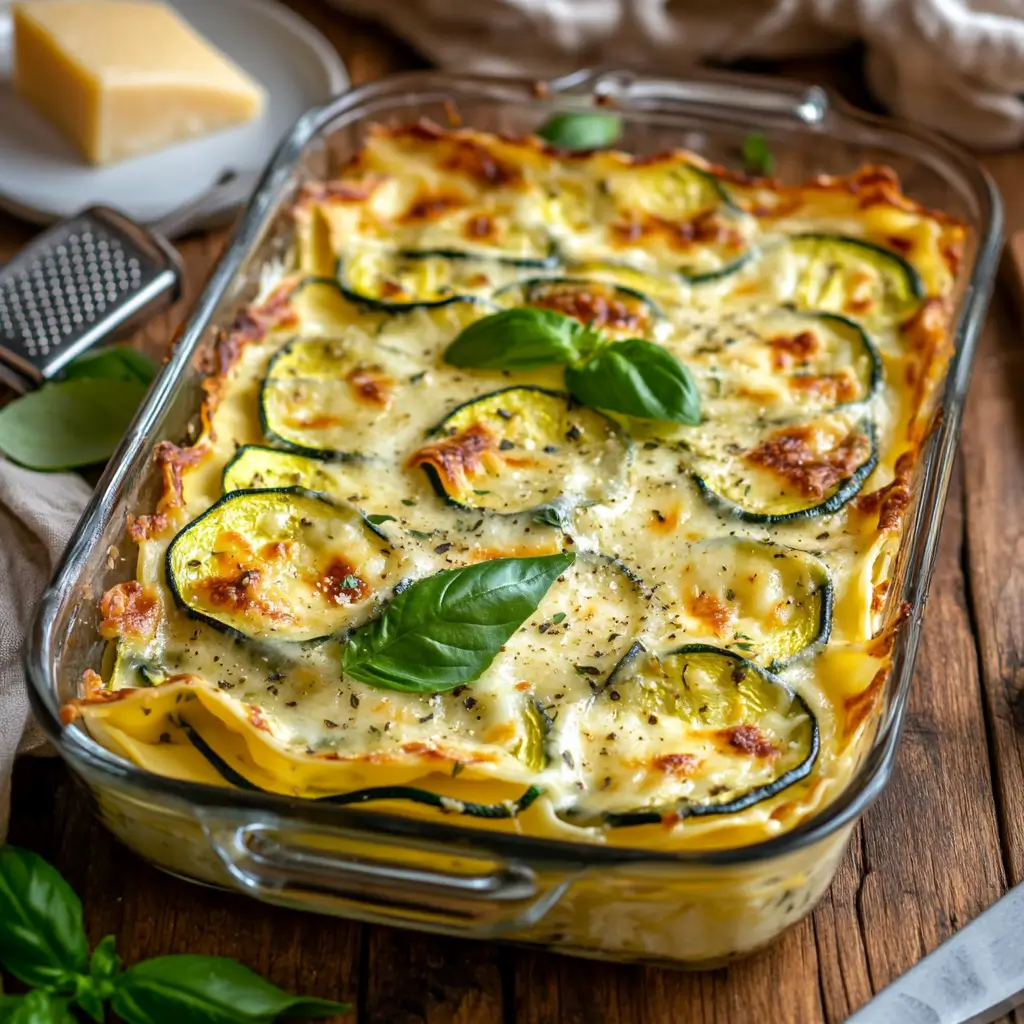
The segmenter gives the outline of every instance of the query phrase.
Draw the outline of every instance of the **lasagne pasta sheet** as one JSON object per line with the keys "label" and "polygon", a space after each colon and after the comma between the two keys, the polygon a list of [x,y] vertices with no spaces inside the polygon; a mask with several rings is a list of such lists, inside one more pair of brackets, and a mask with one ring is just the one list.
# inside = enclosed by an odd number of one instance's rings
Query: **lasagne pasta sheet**
{"label": "lasagne pasta sheet", "polygon": [[[874,167],[793,187],[736,176],[679,150],[642,159],[617,152],[562,154],[539,142],[421,124],[373,130],[359,156],[336,181],[308,183],[295,203],[296,260],[226,332],[208,380],[202,434],[192,446],[159,445],[162,500],[129,523],[139,547],[138,575],[101,599],[108,660],[66,712],[109,749],[154,772],[203,782],[375,806],[537,835],[678,849],[740,846],[788,830],[834,798],[851,774],[873,730],[898,614],[885,600],[910,494],[909,483],[947,360],[948,311],[965,229],[903,197],[892,172]],[[436,693],[383,688],[347,676],[341,662],[350,632],[379,618],[401,590],[438,572],[501,558],[534,558],[566,551],[576,556],[478,679]],[[461,369],[444,362],[445,348],[475,320],[518,306],[554,311],[599,329],[607,339],[643,338],[664,347],[691,371],[701,395],[700,424],[635,419],[578,404],[566,395],[562,368]]]}

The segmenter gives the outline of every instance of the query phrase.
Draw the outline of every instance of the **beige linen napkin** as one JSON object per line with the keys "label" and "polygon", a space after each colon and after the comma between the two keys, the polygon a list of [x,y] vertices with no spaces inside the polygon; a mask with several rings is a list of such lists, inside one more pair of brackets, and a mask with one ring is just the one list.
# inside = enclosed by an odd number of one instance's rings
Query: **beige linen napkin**
{"label": "beige linen napkin", "polygon": [[5,838],[8,824],[11,771],[16,754],[41,746],[44,736],[31,721],[23,667],[23,647],[36,604],[90,497],[90,487],[79,477],[69,474],[51,474],[31,472],[0,459],[0,843]]}
{"label": "beige linen napkin", "polygon": [[599,63],[623,64],[657,74],[680,74],[688,65],[705,59],[778,58],[831,50],[856,38],[865,42],[867,79],[878,98],[897,114],[983,149],[1016,146],[1024,137],[1024,0],[471,0],[329,0],[337,6],[388,25],[435,62],[447,69],[544,77]]}

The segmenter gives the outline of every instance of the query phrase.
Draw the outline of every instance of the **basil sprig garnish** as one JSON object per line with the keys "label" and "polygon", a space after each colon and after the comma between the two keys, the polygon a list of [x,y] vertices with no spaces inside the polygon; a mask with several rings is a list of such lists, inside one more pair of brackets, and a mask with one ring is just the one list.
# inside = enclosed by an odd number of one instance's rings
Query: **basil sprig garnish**
{"label": "basil sprig garnish", "polygon": [[343,651],[342,666],[344,674],[375,687],[413,693],[438,693],[475,680],[485,671],[501,648],[538,605],[554,581],[574,562],[575,554],[568,552],[529,558],[501,558],[440,572],[415,582],[399,593],[378,618],[352,633]]}
{"label": "basil sprig garnish", "polygon": [[759,176],[766,176],[771,174],[774,168],[774,157],[765,136],[760,133],[752,133],[745,137],[742,146],[741,153],[744,169],[749,174]]}
{"label": "basil sprig garnish", "polygon": [[659,345],[640,339],[627,339],[613,342],[598,350],[594,356],[578,365],[570,365],[565,372],[565,383],[569,392],[580,402],[593,407],[611,410],[638,418],[679,422],[692,425],[700,424],[700,398],[695,382],[687,369],[675,356]]}
{"label": "basil sprig garnish", "polygon": [[487,316],[468,325],[448,346],[444,355],[445,361],[454,366],[496,370],[524,371],[552,365],[569,365],[587,358],[603,341],[602,335],[574,318],[551,310],[529,307],[517,307]]}
{"label": "basil sprig garnish", "polygon": [[538,129],[536,134],[546,141],[563,150],[588,150],[604,148],[616,142],[621,134],[621,118],[615,114],[599,112],[565,112],[553,116]]}
{"label": "basil sprig garnish", "polygon": [[661,346],[640,338],[609,341],[602,333],[569,316],[551,310],[523,307],[495,313],[471,324],[454,339],[444,353],[445,362],[458,367],[499,370],[525,370],[556,365],[566,366],[565,387],[582,404],[635,417],[694,425],[700,424],[700,395],[691,373],[677,358]]}
{"label": "basil sprig garnish", "polygon": [[37,854],[12,846],[0,846],[0,967],[34,989],[23,995],[0,995],[0,1020],[5,1024],[78,1024],[76,1009],[98,1022],[104,1021],[107,1006],[128,1024],[269,1024],[282,1019],[322,1019],[347,1012],[347,1006],[326,1000],[291,996],[233,960],[227,958],[183,955],[154,958],[123,970],[114,937],[104,938],[90,956],[80,900],[59,873]]}

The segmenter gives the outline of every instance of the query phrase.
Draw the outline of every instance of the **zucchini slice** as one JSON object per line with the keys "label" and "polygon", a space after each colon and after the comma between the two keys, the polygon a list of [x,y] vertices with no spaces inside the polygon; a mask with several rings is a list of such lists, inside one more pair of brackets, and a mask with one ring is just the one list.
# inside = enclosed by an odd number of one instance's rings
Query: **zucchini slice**
{"label": "zucchini slice", "polygon": [[800,308],[834,313],[867,320],[879,319],[889,322],[902,322],[914,312],[924,296],[924,289],[917,271],[897,253],[865,240],[837,235],[808,233],[791,236],[771,254],[772,268],[771,275],[778,298],[795,303]]}
{"label": "zucchini slice", "polygon": [[559,695],[542,709],[556,720],[551,732],[569,746],[575,739],[564,735],[562,727],[571,717],[570,708],[587,702],[628,650],[633,640],[649,631],[661,608],[646,584],[619,561],[607,555],[580,552],[572,565],[552,584],[538,608],[510,638],[495,665],[495,679],[512,678],[529,682],[540,696]]}
{"label": "zucchini slice", "polygon": [[225,466],[222,477],[222,489],[225,494],[232,491],[290,487],[294,486],[335,495],[350,495],[366,483],[366,469],[371,460],[355,460],[344,463],[331,463],[286,451],[255,445],[243,445]]}
{"label": "zucchini slice", "polygon": [[382,426],[409,381],[421,367],[412,358],[353,329],[340,338],[295,338],[271,358],[259,398],[262,431],[268,439],[295,452],[325,459],[342,459],[371,454],[386,454],[389,433]]}
{"label": "zucchini slice", "polygon": [[521,717],[521,733],[513,743],[512,752],[531,772],[540,772],[547,765],[549,758],[547,747],[553,721],[541,703],[535,699],[528,699],[524,705]]}
{"label": "zucchini slice", "polygon": [[834,595],[826,564],[807,552],[777,544],[741,538],[726,537],[692,543],[685,552],[680,580],[672,582],[679,595],[680,618],[672,624],[675,631],[735,650],[759,665],[777,671],[792,658],[812,645],[826,643],[830,634]]}
{"label": "zucchini slice", "polygon": [[514,306],[528,306],[551,310],[573,317],[582,323],[601,330],[613,337],[648,337],[656,324],[664,320],[664,316],[655,303],[640,291],[603,281],[559,277],[555,278],[533,278],[504,288],[494,294],[493,299],[501,305]]}
{"label": "zucchini slice", "polygon": [[378,596],[399,580],[400,557],[356,509],[299,487],[230,492],[179,532],[166,549],[166,578],[177,603],[193,616],[220,629],[249,639],[296,641],[319,639],[360,624],[372,613]]}
{"label": "zucchini slice", "polygon": [[[387,800],[402,800],[433,807],[447,814],[459,814],[471,817],[490,819],[513,818],[530,807],[543,792],[540,788],[531,785],[518,799],[492,804],[483,804],[462,801],[417,787],[394,785],[366,788],[336,795],[314,798],[319,802],[341,805],[359,804]],[[268,792],[250,781],[220,756],[192,726],[182,719],[182,727],[190,742],[221,776],[229,784],[246,791]]]}
{"label": "zucchini slice", "polygon": [[779,423],[713,426],[695,435],[690,446],[694,475],[705,498],[746,522],[772,524],[835,513],[858,492],[877,464],[878,454],[873,424],[838,412],[807,420]]}
{"label": "zucchini slice", "polygon": [[112,690],[127,688],[151,687],[160,685],[165,682],[169,674],[159,661],[146,656],[146,649],[139,649],[120,638],[112,648],[114,652],[113,664],[109,673],[103,672],[106,681],[106,688]]}
{"label": "zucchini slice", "polygon": [[560,519],[575,507],[612,500],[625,491],[631,454],[631,444],[617,423],[597,411],[576,405],[568,395],[524,385],[493,392],[459,406],[438,425],[435,432],[441,436],[413,453],[406,463],[409,468],[424,467],[438,493],[454,505],[510,515],[543,508],[552,509]]}
{"label": "zucchini slice", "polygon": [[597,154],[590,161],[594,173],[585,180],[574,179],[559,183],[559,193],[549,203],[553,235],[564,260],[575,262],[594,261],[624,264],[642,269],[669,268],[694,285],[731,274],[745,262],[751,252],[749,219],[732,205],[716,176],[674,155],[645,162],[624,163],[617,154]]}
{"label": "zucchini slice", "polygon": [[710,420],[731,421],[760,418],[779,419],[816,414],[869,400],[880,386],[883,372],[881,357],[866,331],[851,319],[834,314],[801,312],[786,308],[724,322],[708,332],[694,331],[665,343],[695,372],[701,388],[703,409]]}
{"label": "zucchini slice", "polygon": [[[770,798],[810,774],[819,751],[819,734],[815,716],[805,701],[774,674],[734,652],[703,644],[688,644],[657,655],[635,643],[588,710],[585,731],[597,737],[593,761],[597,770],[617,781],[603,789],[595,786],[575,810],[575,816],[599,809],[606,823],[613,826],[635,825],[673,818],[735,813]],[[610,770],[617,759],[623,763],[620,772]]]}
{"label": "zucchini slice", "polygon": [[[337,276],[342,294],[351,301],[371,309],[396,312],[417,308],[434,308],[458,302],[481,301],[494,289],[512,281],[522,273],[518,264],[473,257],[466,253],[446,251],[397,251],[380,248],[366,248],[349,252],[338,261]],[[538,262],[527,262],[532,267],[555,265],[550,258]]]}

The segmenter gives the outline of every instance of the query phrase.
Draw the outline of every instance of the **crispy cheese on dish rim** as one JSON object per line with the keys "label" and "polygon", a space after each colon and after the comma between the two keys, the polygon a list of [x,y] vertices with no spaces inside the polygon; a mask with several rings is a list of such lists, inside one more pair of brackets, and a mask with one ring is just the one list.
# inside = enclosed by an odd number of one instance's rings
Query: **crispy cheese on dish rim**
{"label": "crispy cheese on dish rim", "polygon": [[[539,836],[676,849],[722,848],[755,842],[796,826],[840,793],[873,733],[898,616],[886,597],[904,528],[913,472],[948,356],[949,303],[965,228],[908,200],[885,168],[795,186],[734,176],[689,154],[561,153],[530,137],[519,140],[422,125],[376,129],[339,180],[307,185],[297,199],[295,264],[239,318],[208,391],[203,434],[192,447],[157,446],[163,497],[129,524],[140,551],[136,576],[104,594],[100,612],[109,654],[65,713],[112,751],[155,773],[220,785],[438,817]],[[685,367],[701,409],[696,417],[637,417],[575,398],[571,354],[485,370],[445,362],[452,340],[483,318],[519,310],[555,326],[560,344],[611,346],[641,338]]]}

